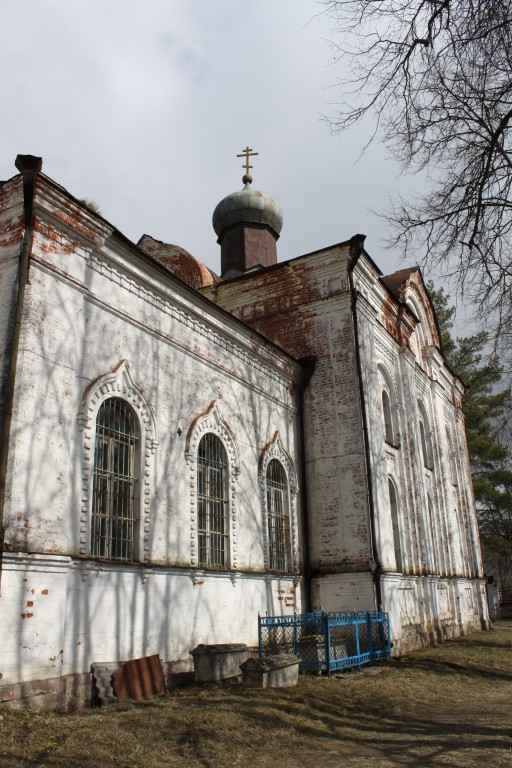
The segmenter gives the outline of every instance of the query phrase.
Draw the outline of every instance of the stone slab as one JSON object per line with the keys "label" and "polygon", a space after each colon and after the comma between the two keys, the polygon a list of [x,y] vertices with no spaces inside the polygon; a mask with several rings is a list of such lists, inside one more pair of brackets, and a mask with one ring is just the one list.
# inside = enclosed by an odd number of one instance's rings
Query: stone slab
{"label": "stone slab", "polygon": [[283,654],[260,658],[256,659],[250,658],[241,665],[243,680],[243,684],[248,687],[257,688],[290,687],[297,684],[298,680],[299,665],[301,660],[299,657],[289,654]]}
{"label": "stone slab", "polygon": [[249,650],[246,644],[217,644],[209,645],[201,644],[191,651],[194,661],[194,672],[195,682],[204,683],[221,681],[240,675],[240,665],[249,658]]}

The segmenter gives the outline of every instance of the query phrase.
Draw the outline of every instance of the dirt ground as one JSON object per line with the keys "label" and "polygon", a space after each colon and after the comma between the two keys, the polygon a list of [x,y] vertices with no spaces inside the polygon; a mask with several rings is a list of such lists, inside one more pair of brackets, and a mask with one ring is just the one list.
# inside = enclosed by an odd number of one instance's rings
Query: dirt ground
{"label": "dirt ground", "polygon": [[62,768],[265,768],[429,768],[440,766],[454,768],[512,768],[512,622],[500,622],[489,632],[476,633],[440,646],[424,649],[408,657],[330,678],[301,675],[297,688],[256,691],[234,686],[213,689],[189,688],[179,690],[165,697],[140,704],[121,704],[64,715],[36,715],[5,710],[0,711],[0,768],[28,768],[35,766]]}

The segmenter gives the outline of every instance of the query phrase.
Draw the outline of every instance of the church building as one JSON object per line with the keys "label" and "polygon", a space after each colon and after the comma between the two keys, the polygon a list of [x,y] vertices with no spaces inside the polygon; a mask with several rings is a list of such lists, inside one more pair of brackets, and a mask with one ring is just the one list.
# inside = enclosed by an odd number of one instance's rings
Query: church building
{"label": "church building", "polygon": [[258,643],[258,617],[317,611],[386,611],[395,655],[488,625],[485,587],[461,403],[465,388],[444,361],[436,317],[418,267],[384,276],[366,251],[362,235],[282,263],[277,260],[277,243],[284,218],[274,199],[252,188],[248,148],[243,189],[225,197],[213,212],[213,224],[220,248],[220,278],[185,250],[144,235],[136,245],[92,209],[42,173],[40,157],[18,155],[15,177],[0,183],[0,425],[0,627],[0,705],[61,708],[87,703],[91,688],[91,663],[115,663],[159,653],[169,680],[192,669],[191,650],[200,643]]}

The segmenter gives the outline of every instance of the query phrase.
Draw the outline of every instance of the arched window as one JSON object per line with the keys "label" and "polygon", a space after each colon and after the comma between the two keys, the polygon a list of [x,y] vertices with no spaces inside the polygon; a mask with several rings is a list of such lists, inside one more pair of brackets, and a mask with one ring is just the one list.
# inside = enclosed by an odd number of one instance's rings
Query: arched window
{"label": "arched window", "polygon": [[448,445],[450,466],[450,473],[451,481],[452,485],[457,486],[458,484],[458,479],[455,453],[453,443],[450,432],[446,427],[446,432]]}
{"label": "arched window", "polygon": [[290,526],[289,503],[289,493],[287,477],[283,465],[276,459],[271,459],[267,467],[266,479],[267,514],[268,526],[269,558],[269,565],[271,570],[288,571],[290,566]]}
{"label": "arched window", "polygon": [[382,404],[384,424],[385,434],[385,440],[392,445],[395,445],[395,439],[394,435],[392,414],[390,398],[388,393],[384,388],[382,391]]}
{"label": "arched window", "polygon": [[139,512],[137,457],[140,432],[138,421],[132,409],[124,400],[117,398],[109,398],[103,402],[99,409],[96,420],[92,504],[91,552],[93,556],[128,561],[134,560],[138,556],[137,547]]}
{"label": "arched window", "polygon": [[424,322],[424,313],[419,303],[413,296],[409,296],[406,301],[407,306],[411,309],[414,314],[419,321],[416,326],[410,341],[412,351],[414,352],[417,362],[423,367],[425,362],[424,357],[426,347],[429,342],[426,336],[426,325]]}
{"label": "arched window", "polygon": [[394,482],[391,478],[388,478],[388,487],[391,516],[394,548],[396,566],[397,572],[402,572],[403,568],[400,535],[400,530],[398,516],[398,503],[397,494]]}
{"label": "arched window", "polygon": [[381,395],[382,421],[384,429],[384,438],[386,443],[396,448],[399,448],[399,440],[398,405],[395,388],[392,377],[384,365],[378,363],[377,368]]}
{"label": "arched window", "polygon": [[198,562],[200,566],[215,567],[226,567],[228,560],[228,464],[227,453],[221,440],[214,433],[207,433],[201,439],[198,447],[197,462],[197,499],[198,521]]}
{"label": "arched window", "polygon": [[428,419],[425,408],[422,403],[418,400],[419,420],[419,427],[421,447],[424,466],[432,471],[433,468],[433,451],[431,433]]}

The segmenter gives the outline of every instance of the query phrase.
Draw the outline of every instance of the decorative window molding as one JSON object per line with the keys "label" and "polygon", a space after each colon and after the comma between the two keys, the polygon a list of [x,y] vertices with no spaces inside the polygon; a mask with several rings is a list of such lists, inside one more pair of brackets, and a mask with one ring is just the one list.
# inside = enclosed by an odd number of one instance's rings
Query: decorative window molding
{"label": "decorative window molding", "polygon": [[425,399],[428,399],[430,392],[430,380],[423,374],[416,372],[414,377],[415,383],[415,387],[418,395]]}
{"label": "decorative window molding", "polygon": [[393,346],[384,343],[381,338],[376,338],[374,341],[376,349],[378,350],[379,356],[385,357],[392,368],[396,364],[397,360],[396,346],[396,342],[392,342]]}
{"label": "decorative window molding", "polygon": [[399,408],[395,384],[387,370],[380,364],[377,367],[379,377],[379,381],[381,396],[381,414],[384,431],[384,440],[390,445],[396,448],[400,448],[399,425],[398,412]]}
{"label": "decorative window molding", "polygon": [[185,446],[185,458],[189,468],[189,481],[190,497],[191,563],[194,567],[199,565],[198,518],[198,498],[197,494],[198,484],[197,462],[199,445],[202,437],[208,433],[212,433],[219,438],[227,454],[228,466],[227,474],[228,492],[228,531],[229,537],[225,568],[236,569],[238,564],[237,534],[238,520],[236,504],[236,480],[240,472],[240,462],[237,442],[229,425],[223,418],[218,405],[216,401],[212,401],[204,413],[200,414],[192,423],[188,431]]}
{"label": "decorative window molding", "polygon": [[419,296],[417,292],[410,288],[404,301],[412,311],[419,321],[415,328],[413,335],[411,337],[411,347],[415,353],[416,359],[420,366],[424,368],[428,357],[427,350],[433,345],[433,337],[424,302],[424,298]]}
{"label": "decorative window molding", "polygon": [[282,572],[289,572],[291,559],[290,512],[290,495],[287,475],[281,462],[277,459],[271,459],[267,466],[266,481],[267,514],[268,528],[269,556],[270,569]]}
{"label": "decorative window molding", "polygon": [[134,561],[140,559],[139,545],[140,541],[140,475],[140,430],[137,415],[124,399],[115,397],[104,400],[98,411],[96,422],[93,479],[92,504],[91,556],[105,559],[127,561]]}
{"label": "decorative window molding", "polygon": [[78,426],[83,435],[82,470],[82,485],[80,521],[80,554],[84,556],[90,555],[91,524],[95,441],[97,415],[101,406],[107,399],[116,398],[126,401],[131,407],[137,417],[140,431],[138,464],[139,488],[139,507],[138,511],[140,537],[137,548],[140,561],[147,562],[149,558],[150,522],[150,499],[151,477],[154,461],[154,456],[158,442],[154,414],[141,389],[134,383],[126,360],[121,360],[113,370],[100,376],[90,383],[84,393],[77,417]]}
{"label": "decorative window molding", "polygon": [[199,441],[197,459],[197,496],[198,518],[198,562],[200,566],[225,569],[227,565],[229,556],[229,465],[226,451],[220,438],[212,432],[206,432]]}
{"label": "decorative window molding", "polygon": [[431,471],[434,469],[434,460],[432,436],[429,418],[425,407],[421,400],[417,400],[417,404],[419,416],[418,421],[422,457],[424,467]]}
{"label": "decorative window molding", "polygon": [[292,459],[284,448],[278,431],[276,431],[271,440],[263,449],[260,456],[258,467],[258,476],[263,514],[262,528],[263,534],[264,558],[265,569],[269,570],[271,566],[270,559],[269,524],[269,515],[266,480],[268,466],[274,458],[282,465],[287,476],[289,496],[290,548],[290,570],[298,571],[298,548],[297,544],[298,538],[296,508],[298,489],[297,477]]}

